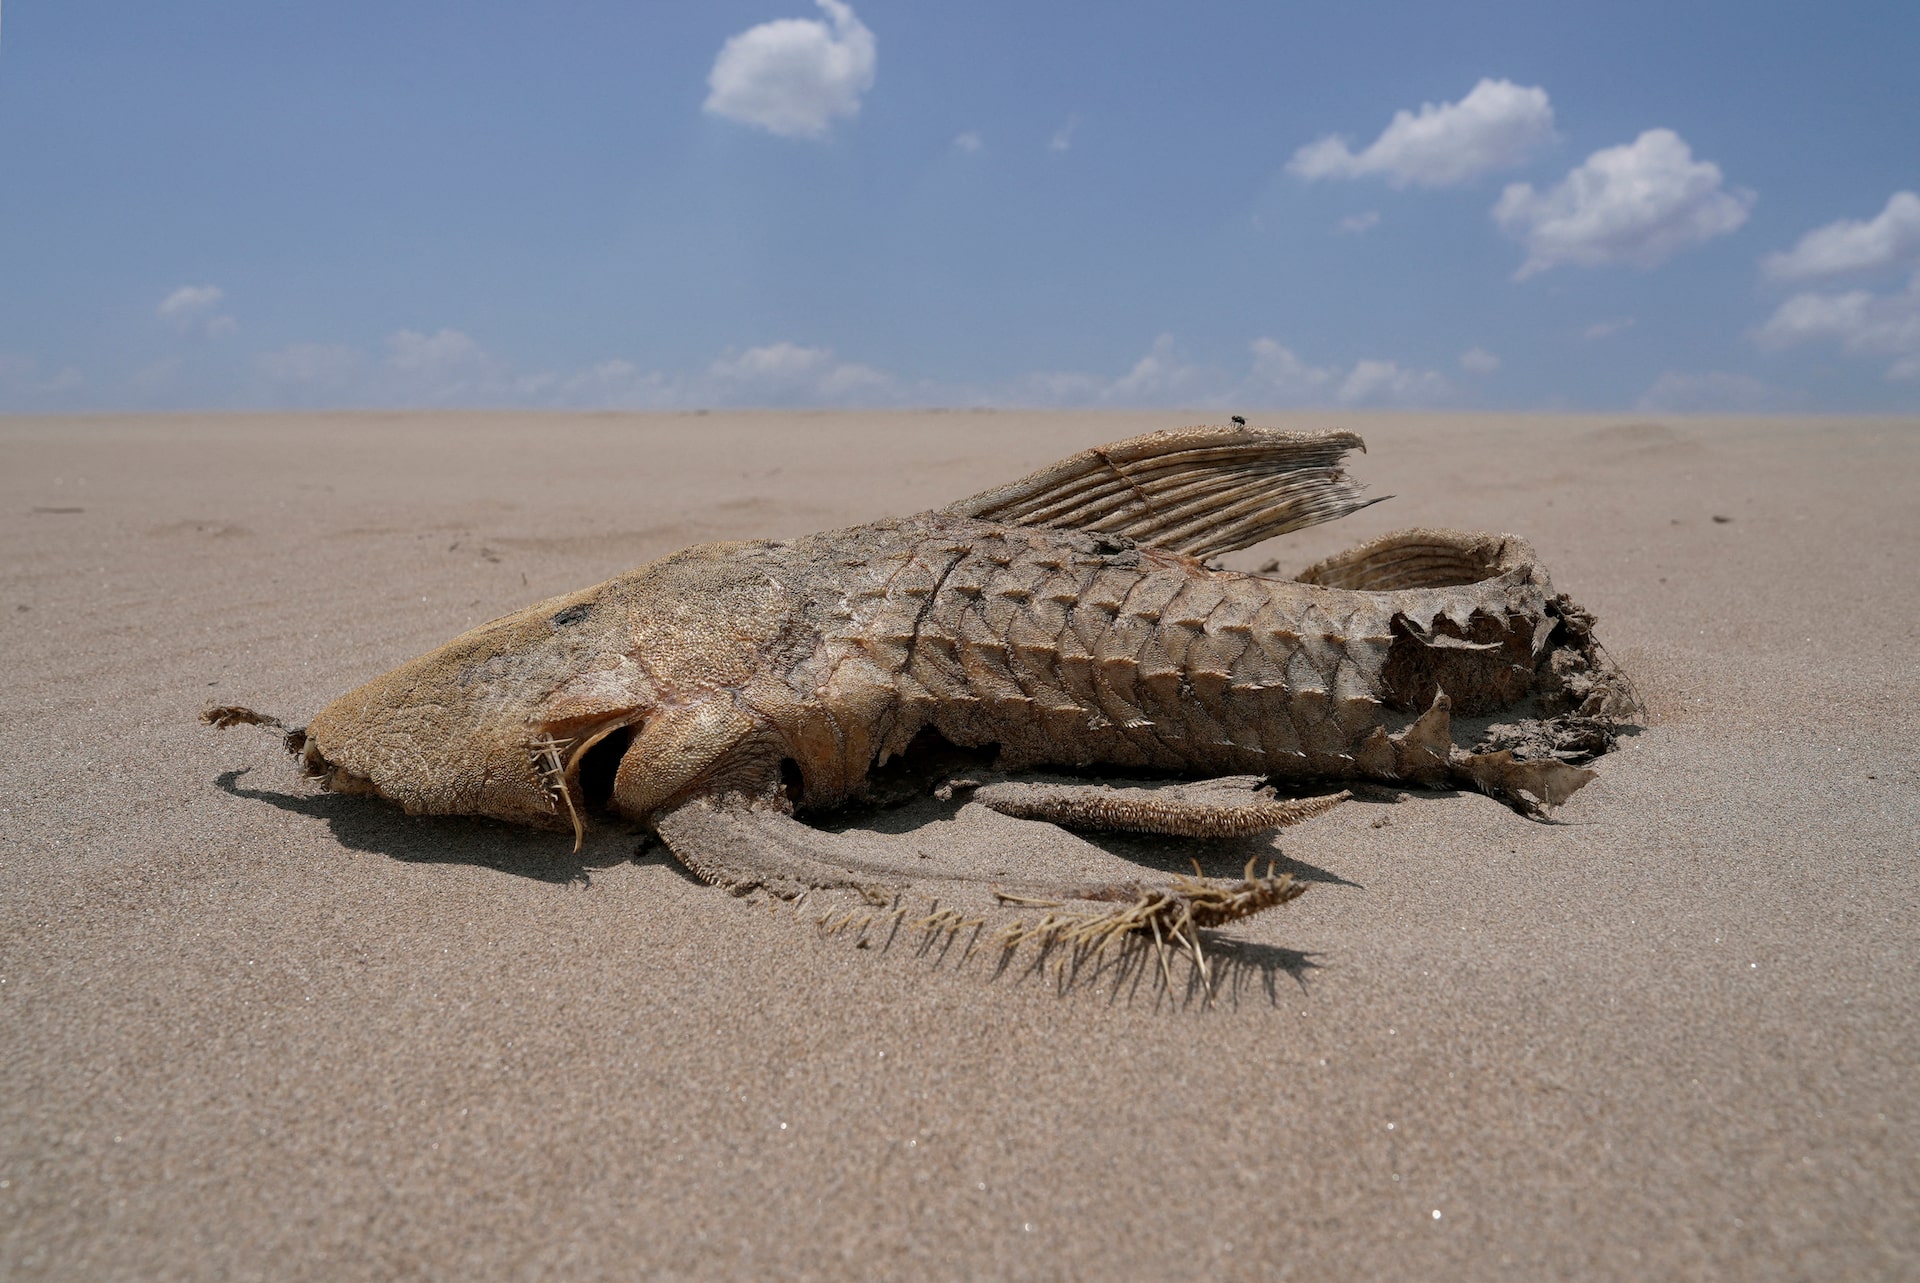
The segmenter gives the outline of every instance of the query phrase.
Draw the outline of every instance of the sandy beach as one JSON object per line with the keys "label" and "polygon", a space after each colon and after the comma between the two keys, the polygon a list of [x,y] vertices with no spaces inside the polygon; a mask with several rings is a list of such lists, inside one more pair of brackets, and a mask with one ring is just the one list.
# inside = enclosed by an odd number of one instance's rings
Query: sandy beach
{"label": "sandy beach", "polygon": [[[1092,445],[1206,415],[960,411],[557,415],[456,413],[0,418],[0,708],[0,1277],[25,1280],[752,1277],[1889,1278],[1920,1276],[1920,454],[1920,420],[1248,412],[1256,424],[1362,432],[1354,473],[1390,502],[1228,559],[1296,568],[1375,534],[1417,524],[1521,533],[1582,606],[1647,706],[1644,721],[1550,824],[1466,792],[1355,800],[1278,839],[1308,895],[1235,928],[1212,1006],[1143,967],[1077,977],[906,933],[866,942],[696,883],[657,847],[603,825],[576,857],[563,837],[481,821],[412,819],[379,802],[314,793],[267,734],[199,725],[206,704],[243,703],[299,722],[340,693],[482,621],[700,541],[800,534],[933,507]],[[1075,858],[1065,838],[968,807],[929,829],[979,859]],[[1136,873],[1184,869],[1186,846],[1139,843]]]}

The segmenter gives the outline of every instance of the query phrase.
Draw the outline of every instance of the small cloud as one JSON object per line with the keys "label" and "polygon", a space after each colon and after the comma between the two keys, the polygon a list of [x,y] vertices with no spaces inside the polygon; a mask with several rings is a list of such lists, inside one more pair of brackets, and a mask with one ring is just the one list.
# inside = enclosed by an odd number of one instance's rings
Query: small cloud
{"label": "small cloud", "polygon": [[224,297],[223,291],[215,285],[183,286],[170,294],[156,307],[156,315],[183,332],[199,331],[210,337],[233,332],[237,325],[231,316],[219,313],[217,309]]}
{"label": "small cloud", "polygon": [[1506,80],[1483,79],[1459,103],[1424,103],[1417,113],[1401,109],[1377,139],[1363,151],[1355,154],[1342,136],[1329,135],[1298,149],[1285,168],[1304,181],[1384,175],[1392,186],[1450,186],[1468,182],[1487,173],[1516,166],[1555,137],[1553,111],[1546,91],[1539,87],[1523,87]]}
{"label": "small cloud", "polygon": [[1048,145],[1048,150],[1056,152],[1064,152],[1070,149],[1073,135],[1082,121],[1078,114],[1072,116],[1051,135]]}
{"label": "small cloud", "polygon": [[1476,345],[1461,354],[1459,362],[1463,370],[1472,374],[1481,375],[1495,373],[1502,365],[1501,359],[1496,355]]}
{"label": "small cloud", "polygon": [[1859,289],[1842,293],[1803,292],[1784,301],[1753,336],[1762,347],[1781,348],[1816,341],[1836,341],[1845,351],[1857,355],[1893,359],[1884,376],[1891,380],[1920,379],[1920,272],[1916,272],[1904,291],[1886,296]]}
{"label": "small cloud", "polygon": [[1336,234],[1357,235],[1367,232],[1381,222],[1381,215],[1376,211],[1369,210],[1346,216],[1339,220],[1335,228]]}
{"label": "small cloud", "polygon": [[1446,378],[1434,371],[1402,368],[1394,361],[1359,360],[1342,382],[1336,396],[1342,404],[1379,403],[1402,405],[1419,405],[1445,401],[1453,395],[1454,389]]}
{"label": "small cloud", "polygon": [[1264,335],[1250,343],[1252,362],[1248,389],[1254,398],[1274,398],[1288,402],[1309,398],[1317,394],[1337,377],[1337,371],[1308,364],[1287,347]]}
{"label": "small cloud", "polygon": [[883,372],[863,364],[838,361],[830,348],[801,346],[787,340],[735,353],[730,352],[711,364],[708,374],[719,383],[719,399],[757,401],[764,403],[833,402],[884,389],[892,382]]}
{"label": "small cloud", "polygon": [[179,357],[166,357],[146,364],[136,371],[133,377],[134,384],[143,391],[152,392],[163,390],[175,381],[184,363]]}
{"label": "small cloud", "polygon": [[1349,369],[1315,366],[1278,341],[1264,335],[1248,344],[1249,365],[1241,372],[1188,359],[1172,334],[1161,334],[1125,374],[1111,380],[1066,371],[1033,374],[1020,381],[1006,400],[1038,404],[1227,406],[1361,404],[1425,405],[1450,399],[1456,390],[1435,371],[1404,368],[1391,361],[1361,360]]}
{"label": "small cloud", "polygon": [[966,154],[976,154],[983,150],[984,146],[983,137],[976,131],[965,131],[955,137],[952,144],[953,150]]}
{"label": "small cloud", "polygon": [[383,382],[401,402],[485,404],[511,403],[515,395],[525,389],[515,387],[504,369],[468,335],[457,329],[443,328],[432,334],[400,329],[385,339],[387,377]]}
{"label": "small cloud", "polygon": [[1645,130],[1633,143],[1598,150],[1550,191],[1538,192],[1527,182],[1508,186],[1491,212],[1502,231],[1525,245],[1529,254],[1514,279],[1523,279],[1561,264],[1588,266],[1621,263],[1651,268],[1682,249],[1734,231],[1745,222],[1756,197],[1751,191],[1724,189],[1721,169],[1709,161],[1695,161],[1685,140],[1669,129]]}
{"label": "small cloud", "polygon": [[1797,281],[1899,268],[1920,263],[1920,196],[1908,190],[1893,193],[1881,213],[1869,221],[1839,220],[1804,234],[1791,251],[1771,253],[1762,261],[1762,269],[1769,278],[1782,281]]}
{"label": "small cloud", "polygon": [[37,358],[28,354],[0,352],[0,406],[28,406],[51,400],[56,402],[66,394],[77,390],[84,385],[84,379],[76,367],[68,366],[49,373],[43,370]]}
{"label": "small cloud", "polygon": [[1636,404],[1641,411],[1692,412],[1725,411],[1755,412],[1782,408],[1788,399],[1781,390],[1750,376],[1720,371],[1710,371],[1694,373],[1670,371],[1662,374]]}
{"label": "small cloud", "polygon": [[346,346],[297,343],[272,352],[261,353],[254,358],[255,369],[264,377],[276,383],[313,386],[338,384],[350,376],[359,366],[360,355]]}
{"label": "small cloud", "polygon": [[613,358],[596,364],[561,381],[556,399],[561,403],[572,405],[662,407],[681,403],[679,382],[659,372],[643,372],[632,362],[622,358]]}
{"label": "small cloud", "polygon": [[723,356],[712,364],[710,373],[726,381],[748,382],[789,380],[812,374],[832,359],[831,349],[806,347],[785,341],[748,349],[736,355]]}
{"label": "small cloud", "polygon": [[703,106],[706,112],[760,128],[782,137],[824,138],[835,119],[857,117],[863,95],[875,83],[876,38],[843,0],[815,0],[831,22],[808,18],[782,19],[760,24],[727,39],[708,74],[710,92]]}
{"label": "small cloud", "polygon": [[386,339],[389,367],[404,373],[441,375],[480,363],[485,358],[478,344],[464,332],[444,327],[432,335],[410,330],[399,330]]}
{"label": "small cloud", "polygon": [[1193,404],[1217,399],[1221,382],[1213,372],[1186,360],[1172,334],[1164,333],[1156,338],[1149,350],[1129,371],[1106,390],[1103,399],[1132,403],[1178,403]]}
{"label": "small cloud", "polygon": [[180,287],[167,296],[156,309],[157,315],[166,320],[196,319],[217,306],[224,296],[223,290],[213,285]]}
{"label": "small cloud", "polygon": [[1634,317],[1622,317],[1602,320],[1589,325],[1583,333],[1583,338],[1588,341],[1598,341],[1631,328],[1637,323]]}
{"label": "small cloud", "polygon": [[1057,371],[1042,371],[1028,374],[1019,379],[1006,400],[1014,404],[1058,405],[1065,404],[1092,404],[1100,399],[1105,387],[1101,379],[1084,373]]}

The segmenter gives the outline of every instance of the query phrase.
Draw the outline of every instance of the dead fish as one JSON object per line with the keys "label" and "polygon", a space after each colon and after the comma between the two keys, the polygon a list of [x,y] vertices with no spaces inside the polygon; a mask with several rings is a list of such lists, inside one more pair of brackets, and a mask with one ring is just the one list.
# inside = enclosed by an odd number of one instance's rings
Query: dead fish
{"label": "dead fish", "polygon": [[[865,886],[877,876],[791,816],[860,800],[877,770],[926,737],[996,753],[1001,775],[1048,769],[1082,776],[1047,784],[1002,778],[976,788],[975,800],[1021,818],[1205,838],[1295,822],[1343,798],[1278,799],[1266,785],[1356,782],[1473,787],[1527,810],[1559,804],[1594,776],[1579,763],[1611,744],[1610,725],[1634,711],[1627,685],[1594,640],[1591,617],[1556,591],[1528,545],[1516,536],[1419,529],[1383,536],[1287,578],[1219,569],[1209,558],[1355,511],[1369,503],[1342,463],[1363,441],[1351,432],[1291,433],[1236,425],[1154,433],[1083,452],[1018,481],[931,512],[797,539],[695,546],[595,586],[492,621],[336,700],[285,740],[306,773],[332,792],[383,796],[415,814],[480,815],[575,833],[606,813],[654,830],[685,865],[712,884],[797,896],[814,887]],[[1452,743],[1453,714],[1515,716],[1471,750]],[[1120,789],[1085,776],[1228,777]],[[1241,893],[1248,902],[1289,899],[1249,871]],[[215,724],[274,721],[231,705],[205,714]]]}

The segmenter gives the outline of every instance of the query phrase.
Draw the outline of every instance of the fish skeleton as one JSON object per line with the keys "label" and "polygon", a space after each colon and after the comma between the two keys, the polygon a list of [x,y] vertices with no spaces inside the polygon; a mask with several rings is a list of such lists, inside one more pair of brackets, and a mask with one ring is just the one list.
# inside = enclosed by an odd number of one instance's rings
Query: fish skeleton
{"label": "fish skeleton", "polygon": [[[1210,837],[1293,823],[1341,798],[1279,799],[1266,785],[1365,782],[1477,788],[1527,811],[1560,803],[1595,775],[1578,764],[1611,745],[1611,726],[1635,712],[1629,688],[1593,638],[1591,617],[1556,590],[1521,538],[1425,529],[1386,535],[1288,577],[1222,570],[1209,559],[1367,506],[1342,461],[1363,442],[1351,432],[1288,433],[1236,424],[1154,433],[1086,451],[1015,482],[934,511],[804,538],[704,544],[482,625],[337,699],[285,740],[307,774],[335,793],[379,795],[415,814],[476,815],[575,832],[608,813],[652,830],[702,879],[740,891],[763,888],[786,897],[877,877],[792,816],[860,801],[880,768],[927,741],[995,753],[995,780],[975,784],[974,799],[1013,816],[1078,826]],[[1514,715],[1470,750],[1452,743],[1452,715]],[[1209,780],[1109,788],[1098,775]],[[228,706],[205,714],[216,724],[274,720]],[[1001,777],[1045,770],[1071,774],[1050,783]],[[1251,870],[1241,894],[1261,899]]]}

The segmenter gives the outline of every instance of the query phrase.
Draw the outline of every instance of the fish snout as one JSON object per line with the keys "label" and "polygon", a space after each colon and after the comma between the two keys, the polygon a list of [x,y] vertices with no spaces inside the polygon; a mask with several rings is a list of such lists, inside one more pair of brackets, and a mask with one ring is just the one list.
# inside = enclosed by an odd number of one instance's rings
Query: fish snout
{"label": "fish snout", "polygon": [[384,700],[363,688],[331,703],[298,737],[289,736],[288,748],[298,756],[301,770],[329,792],[382,796],[415,815],[478,815],[547,827],[567,827],[566,811],[551,794],[541,752],[520,717],[487,718],[480,709]]}

